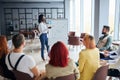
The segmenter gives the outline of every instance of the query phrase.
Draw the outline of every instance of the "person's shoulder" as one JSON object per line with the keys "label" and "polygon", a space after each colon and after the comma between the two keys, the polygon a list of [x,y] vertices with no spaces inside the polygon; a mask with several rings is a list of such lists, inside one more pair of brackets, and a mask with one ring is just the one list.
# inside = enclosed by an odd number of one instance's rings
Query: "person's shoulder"
{"label": "person's shoulder", "polygon": [[70,58],[69,58],[69,62],[75,62]]}
{"label": "person's shoulder", "polygon": [[112,40],[112,36],[110,34],[109,36],[108,34],[107,39]]}
{"label": "person's shoulder", "polygon": [[68,63],[71,64],[76,63],[72,60],[74,59],[69,58],[69,59]]}
{"label": "person's shoulder", "polygon": [[32,65],[36,64],[35,60],[32,56],[28,55],[26,55],[23,57],[23,61],[28,64],[34,64]]}
{"label": "person's shoulder", "polygon": [[44,25],[43,21],[42,23],[41,21],[40,25]]}
{"label": "person's shoulder", "polygon": [[95,47],[97,48],[93,48],[98,51],[99,51],[99,48]]}
{"label": "person's shoulder", "polygon": [[28,55],[25,55],[23,56],[30,59],[33,58],[32,56]]}
{"label": "person's shoulder", "polygon": [[112,38],[112,34],[111,36],[109,33],[108,38]]}
{"label": "person's shoulder", "polygon": [[48,64],[45,65],[46,69],[50,69],[54,67],[53,65],[52,67],[52,65],[48,63]]}
{"label": "person's shoulder", "polygon": [[50,64],[49,63],[44,66],[47,67],[50,65]]}
{"label": "person's shoulder", "polygon": [[85,53],[89,50],[86,49],[82,49],[80,53]]}
{"label": "person's shoulder", "polygon": [[104,36],[100,36],[99,39],[103,39]]}
{"label": "person's shoulder", "polygon": [[87,50],[85,49],[83,50],[81,50],[79,55],[81,56],[85,56],[87,52]]}
{"label": "person's shoulder", "polygon": [[43,25],[43,22],[42,22],[38,24],[40,25],[39,26]]}
{"label": "person's shoulder", "polygon": [[82,49],[81,52],[87,51],[86,50],[86,49]]}

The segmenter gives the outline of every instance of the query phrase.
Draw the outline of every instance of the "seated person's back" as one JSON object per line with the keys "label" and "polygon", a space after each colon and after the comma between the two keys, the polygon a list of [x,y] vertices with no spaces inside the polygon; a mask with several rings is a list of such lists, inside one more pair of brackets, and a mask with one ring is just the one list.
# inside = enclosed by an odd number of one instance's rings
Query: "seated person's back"
{"label": "seated person's back", "polygon": [[[18,54],[14,52],[10,53],[10,61],[12,66],[15,67],[16,62],[17,62],[20,57],[20,56],[25,55],[20,61],[17,67],[17,70],[22,72],[27,73],[32,77],[34,77],[34,75],[31,71],[31,69],[35,66],[36,66],[35,62],[31,56],[26,55],[23,53]],[[10,65],[8,58],[8,54],[6,57],[6,63],[8,67],[9,70],[13,70],[13,69]]]}
{"label": "seated person's back", "polygon": [[26,56],[23,56],[18,64],[17,68],[15,69],[22,72],[27,73],[32,77],[38,77],[39,75],[39,71],[36,66],[34,59],[30,56],[24,54],[23,51],[23,49],[25,45],[25,38],[23,34],[17,34],[13,36],[12,40],[13,46],[14,44],[14,48],[10,54],[6,56],[6,64],[9,70],[13,70],[15,67],[16,62],[17,62],[21,55],[25,55]]}
{"label": "seated person's back", "polygon": [[79,80],[92,80],[92,78],[96,71],[100,66],[99,50],[100,49],[96,48],[95,40],[94,37],[88,34],[86,35],[85,36],[83,40],[83,43],[85,47],[86,48],[82,50],[79,54],[79,64],[80,78]]}
{"label": "seated person's back", "polygon": [[68,58],[68,54],[69,54],[68,50],[64,44],[61,42],[59,41],[53,45],[50,52],[50,60],[48,64],[46,66],[46,76],[50,79],[55,79],[57,77],[66,76],[71,74],[75,74],[76,80],[79,79],[80,75],[78,70],[75,64],[72,60]]}

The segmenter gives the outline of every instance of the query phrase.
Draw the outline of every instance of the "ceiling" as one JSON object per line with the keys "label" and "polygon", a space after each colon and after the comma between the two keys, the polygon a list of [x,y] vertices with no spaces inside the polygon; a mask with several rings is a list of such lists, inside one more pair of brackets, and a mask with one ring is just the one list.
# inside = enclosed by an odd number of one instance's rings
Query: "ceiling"
{"label": "ceiling", "polygon": [[63,2],[65,0],[0,0],[0,2]]}

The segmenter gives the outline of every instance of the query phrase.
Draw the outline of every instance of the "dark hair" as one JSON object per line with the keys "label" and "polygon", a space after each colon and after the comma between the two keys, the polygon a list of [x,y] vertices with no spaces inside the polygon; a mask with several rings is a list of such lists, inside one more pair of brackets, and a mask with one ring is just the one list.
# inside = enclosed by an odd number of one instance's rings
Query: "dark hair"
{"label": "dark hair", "polygon": [[21,45],[25,40],[25,38],[23,34],[17,34],[13,36],[12,41],[13,44],[15,48],[19,48]]}
{"label": "dark hair", "polygon": [[110,31],[110,27],[105,25],[102,27],[105,28],[109,31]]}
{"label": "dark hair", "polygon": [[64,45],[65,44],[59,41],[55,43],[52,47],[50,53],[50,59],[49,64],[54,65],[52,66],[64,67],[68,65],[68,55],[69,53],[67,47]]}
{"label": "dark hair", "polygon": [[39,14],[38,23],[41,23],[43,19],[43,15],[44,16],[42,13],[40,16]]}

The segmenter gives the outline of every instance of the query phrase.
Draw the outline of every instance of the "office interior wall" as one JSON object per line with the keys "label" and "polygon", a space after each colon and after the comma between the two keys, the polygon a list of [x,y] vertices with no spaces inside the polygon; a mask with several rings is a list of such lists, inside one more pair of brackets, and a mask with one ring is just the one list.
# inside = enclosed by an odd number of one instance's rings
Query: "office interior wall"
{"label": "office interior wall", "polygon": [[68,32],[70,28],[70,0],[64,0],[65,13],[65,18],[68,19]]}
{"label": "office interior wall", "polygon": [[63,8],[64,6],[63,2],[58,2],[60,3],[54,2],[49,2],[51,3],[46,2],[46,3],[32,2],[33,3],[29,2],[21,3],[22,2],[17,3],[19,2],[15,3],[16,2],[12,3],[3,3],[3,7],[6,8],[55,8],[60,7],[58,8]]}
{"label": "office interior wall", "polygon": [[0,17],[3,17],[1,18],[0,19],[1,23],[0,24],[2,26],[0,30],[2,30],[2,34],[6,34],[6,29],[4,21],[4,8],[64,8],[64,3],[62,2],[41,2],[43,3],[37,2],[24,2],[26,3],[20,2],[12,2],[14,3],[10,2],[11,3],[5,2],[1,2],[1,3],[0,7],[1,5],[0,9],[1,13],[0,11]]}

